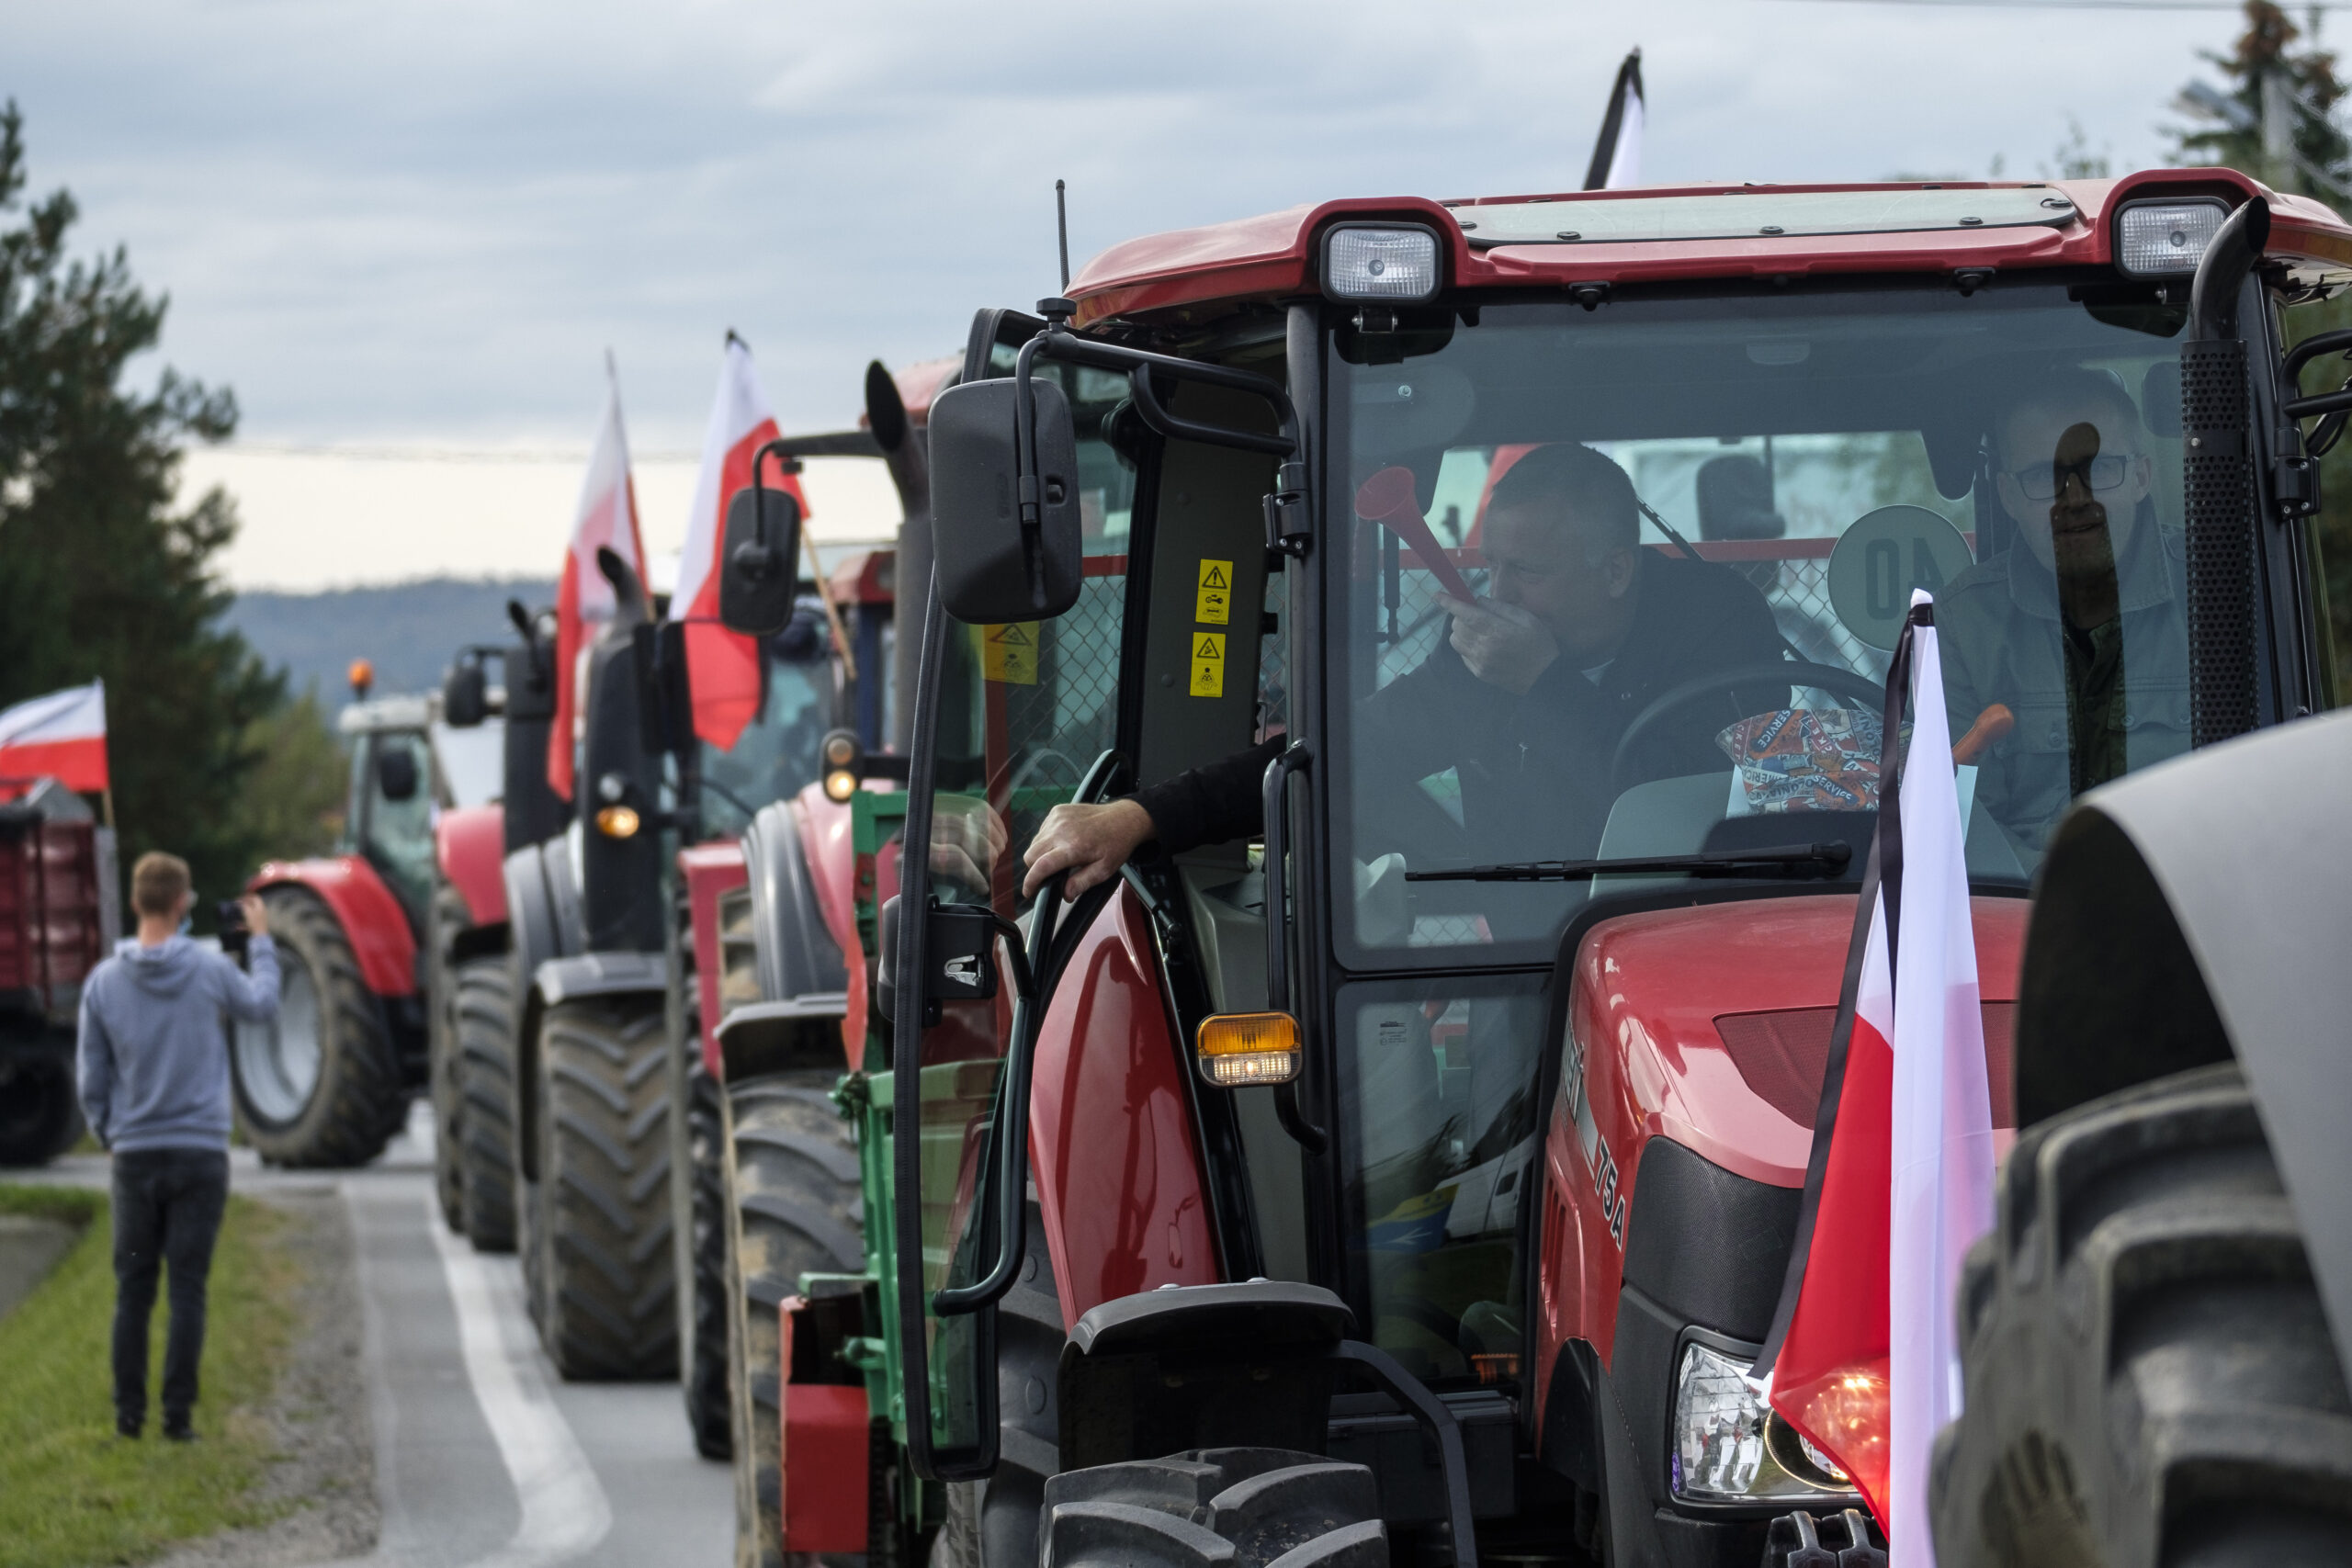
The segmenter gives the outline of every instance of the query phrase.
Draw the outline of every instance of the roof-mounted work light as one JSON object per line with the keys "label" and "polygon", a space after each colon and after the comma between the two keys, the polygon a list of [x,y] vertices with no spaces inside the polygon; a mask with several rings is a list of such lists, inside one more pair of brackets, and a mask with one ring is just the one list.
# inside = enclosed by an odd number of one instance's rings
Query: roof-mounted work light
{"label": "roof-mounted work light", "polygon": [[2135,202],[2123,207],[2117,215],[2115,258],[2119,269],[2133,277],[2191,276],[2230,210],[2219,197],[2191,197]]}
{"label": "roof-mounted work light", "polygon": [[1323,242],[1325,291],[1333,299],[1407,304],[1423,302],[1434,296],[1440,286],[1439,245],[1435,231],[1417,226],[1340,226],[1328,231]]}

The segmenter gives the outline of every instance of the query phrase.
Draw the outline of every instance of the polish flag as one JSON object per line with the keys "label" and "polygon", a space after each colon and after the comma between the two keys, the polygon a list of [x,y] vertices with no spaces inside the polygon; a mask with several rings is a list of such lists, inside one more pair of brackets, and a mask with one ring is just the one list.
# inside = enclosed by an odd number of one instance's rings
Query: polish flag
{"label": "polish flag", "polygon": [[1966,1248],[1993,1224],[1995,1155],[1972,916],[1932,601],[1917,592],[1889,678],[1888,749],[1906,683],[1917,723],[1899,774],[1883,776],[1880,817],[1823,1089],[1794,1252],[1772,1333],[1753,1375],[1770,1377],[1772,1407],[1852,1477],[1889,1535],[1891,1568],[1922,1568],[1934,1561],[1927,1506],[1927,1472],[1934,1435],[1961,1412],[1961,1386],[1953,1301]]}
{"label": "polish flag", "polygon": [[77,791],[102,792],[109,787],[103,681],[60,691],[0,710],[0,782],[26,782],[43,776],[54,777],[62,786]]}
{"label": "polish flag", "polygon": [[[684,622],[695,736],[722,750],[730,749],[761,705],[763,663],[757,639],[728,630],[718,620],[721,546],[728,498],[752,482],[752,459],[763,444],[777,437],[778,428],[759,382],[748,346],[730,333],[724,348],[721,374],[707,432],[677,586],[671,602],[670,618]],[[796,478],[777,475],[772,487],[789,492],[799,504],[804,523],[809,513]]]}
{"label": "polish flag", "polygon": [[547,763],[549,786],[565,800],[572,798],[582,655],[599,625],[611,620],[616,607],[613,588],[595,566],[598,548],[609,547],[642,575],[645,561],[616,375],[608,361],[609,401],[592,452],[559,585],[555,710],[549,732]]}

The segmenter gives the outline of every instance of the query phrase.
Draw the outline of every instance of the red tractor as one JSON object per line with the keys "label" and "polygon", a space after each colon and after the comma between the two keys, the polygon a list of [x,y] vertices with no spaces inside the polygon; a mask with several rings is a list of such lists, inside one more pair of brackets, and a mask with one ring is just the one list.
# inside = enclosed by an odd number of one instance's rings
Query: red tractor
{"label": "red tractor", "polygon": [[343,846],[329,858],[264,863],[250,884],[264,898],[281,955],[282,996],[278,1018],[266,1025],[239,1024],[231,1038],[238,1125],[266,1163],[291,1167],[349,1168],[371,1161],[405,1122],[409,1101],[428,1081],[428,973],[422,955],[435,904],[435,821],[442,812],[485,805],[499,790],[496,730],[451,727],[432,696],[368,697],[371,675],[364,660],[354,666],[354,700],[338,725],[350,748],[352,768]]}
{"label": "red tractor", "polygon": [[552,615],[509,603],[517,640],[508,645],[464,648],[447,676],[441,702],[444,719],[456,731],[481,730],[493,714],[500,719],[485,732],[497,750],[498,787],[490,802],[444,810],[434,826],[435,886],[425,959],[430,998],[430,1077],[436,1127],[436,1184],[446,1222],[484,1252],[507,1252],[514,1247],[512,1050],[513,1010],[503,864],[507,855],[561,833],[571,807],[549,787],[547,775],[548,738],[555,709]]}
{"label": "red tractor", "polygon": [[[804,775],[731,784],[734,837],[713,837],[680,852],[673,960],[673,1103],[685,1111],[673,1128],[680,1303],[681,1364],[689,1424],[703,1455],[736,1461],[741,1551],[764,1561],[777,1551],[773,1528],[763,1540],[757,1521],[775,1517],[778,1429],[775,1402],[753,1392],[778,1385],[777,1306],[806,1269],[855,1269],[863,1257],[856,1219],[859,1186],[851,1131],[828,1097],[844,1071],[857,1067],[866,1038],[868,927],[861,936],[854,879],[872,860],[853,843],[854,795],[902,779],[906,711],[891,705],[895,670],[912,657],[891,637],[895,584],[925,518],[922,429],[931,397],[960,360],[916,365],[894,377],[877,363],[868,369],[862,430],[777,441],[770,451],[789,462],[819,455],[878,457],[888,464],[906,513],[898,549],[856,553],[834,567],[825,592],[848,656],[840,659],[835,728],[820,738]],[[703,758],[702,788],[718,781],[725,759]]]}
{"label": "red tractor", "polygon": [[[2297,310],[2352,280],[2352,226],[2223,170],[2082,182],[1611,191],[1472,201],[1352,199],[1116,246],[1034,318],[990,312],[928,422],[934,565],[922,615],[906,791],[856,791],[837,872],[879,934],[875,1032],[837,1098],[854,1121],[864,1198],[859,1268],[808,1266],[782,1294],[776,1548],[956,1564],[1474,1562],[1478,1555],[1632,1564],[1780,1563],[1804,1531],[1872,1553],[1850,1474],[1886,1437],[1884,1382],[1856,1367],[1842,1410],[1792,1427],[1749,1374],[1784,1279],[1876,797],[1885,660],[1914,586],[1934,592],[1950,712],[1958,748],[1996,1121],[2015,1126],[2009,1028],[2033,874],[2073,795],[2149,763],[2331,704],[2307,553],[2316,463],[2352,413],[2352,393],[2298,385],[2346,333],[2290,345]],[[1020,856],[1050,811],[1143,790],[1164,842],[1067,905],[1059,875],[1025,898]]]}
{"label": "red tractor", "polygon": [[75,1079],[76,1019],[82,983],[114,943],[120,921],[113,831],[97,827],[83,797],[49,777],[28,781],[0,781],[0,1167],[40,1166],[72,1147],[84,1132]]}

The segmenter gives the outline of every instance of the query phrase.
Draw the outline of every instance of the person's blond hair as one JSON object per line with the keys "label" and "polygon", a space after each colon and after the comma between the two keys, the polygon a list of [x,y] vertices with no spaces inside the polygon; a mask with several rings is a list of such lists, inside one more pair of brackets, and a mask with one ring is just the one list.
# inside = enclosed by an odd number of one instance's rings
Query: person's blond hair
{"label": "person's blond hair", "polygon": [[134,865],[131,879],[131,900],[135,910],[141,916],[166,917],[178,913],[180,901],[190,892],[191,877],[187,863],[179,857],[162,852],[150,852],[141,856]]}

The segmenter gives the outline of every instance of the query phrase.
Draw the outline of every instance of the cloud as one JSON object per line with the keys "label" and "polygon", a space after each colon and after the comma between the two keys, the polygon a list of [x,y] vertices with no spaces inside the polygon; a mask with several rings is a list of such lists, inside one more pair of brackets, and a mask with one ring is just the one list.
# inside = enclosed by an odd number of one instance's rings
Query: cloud
{"label": "cloud", "polygon": [[334,441],[584,440],[597,415],[604,350],[617,354],[633,432],[649,446],[694,445],[725,329],[746,335],[788,427],[833,426],[854,414],[868,358],[902,363],[954,350],[978,306],[1027,303],[1055,288],[1052,180],[1069,179],[1074,260],[1136,235],[1343,195],[1539,192],[1577,184],[1617,60],[1642,43],[1651,105],[1646,170],[1654,179],[1867,180],[1898,169],[2035,169],[2076,118],[2127,167],[2157,160],[2165,104],[2234,17],[1748,0],[1690,0],[1671,10],[1539,0],[1218,0],[1112,6],[1065,0],[781,6],[739,0],[651,6],[605,0],[97,0],[13,7],[1,89],[26,108],[35,190],[67,185],[83,203],[82,249],[127,243],[139,276],[173,296],[164,356],[185,372],[235,387],[254,436]]}

